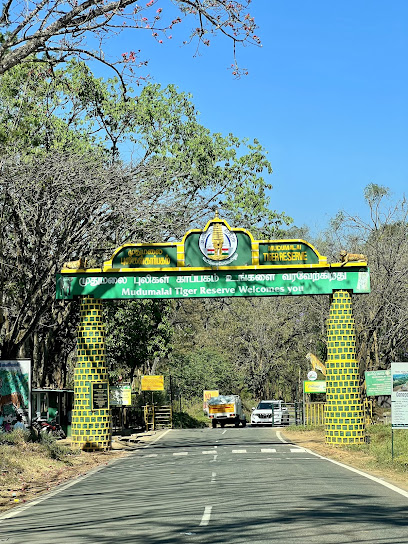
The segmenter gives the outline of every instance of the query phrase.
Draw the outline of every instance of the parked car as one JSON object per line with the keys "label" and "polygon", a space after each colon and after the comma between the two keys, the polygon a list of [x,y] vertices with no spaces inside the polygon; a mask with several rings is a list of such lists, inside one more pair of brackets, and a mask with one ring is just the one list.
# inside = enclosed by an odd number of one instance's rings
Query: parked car
{"label": "parked car", "polygon": [[289,412],[283,400],[261,400],[257,407],[252,409],[251,420],[251,426],[272,425],[289,425]]}

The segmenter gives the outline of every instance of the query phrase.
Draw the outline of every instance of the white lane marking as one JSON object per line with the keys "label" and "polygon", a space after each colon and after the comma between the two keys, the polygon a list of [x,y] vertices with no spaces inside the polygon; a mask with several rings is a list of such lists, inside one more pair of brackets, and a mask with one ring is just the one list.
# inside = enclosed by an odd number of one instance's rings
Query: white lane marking
{"label": "white lane marking", "polygon": [[216,452],[216,450],[205,450],[207,451],[202,451],[202,454],[215,454]]}
{"label": "white lane marking", "polygon": [[150,447],[151,444],[155,443],[165,436],[168,432],[172,431],[172,429],[169,429],[155,439],[151,441],[145,446],[142,448],[146,448]]}
{"label": "white lane marking", "polygon": [[219,455],[214,455],[214,459],[209,462],[215,462],[218,456]]}
{"label": "white lane marking", "polygon": [[173,453],[173,456],[187,456],[188,454],[188,452],[177,452]]}
{"label": "white lane marking", "polygon": [[215,481],[216,474],[214,471],[212,474],[212,478],[210,483],[214,483]]}
{"label": "white lane marking", "polygon": [[346,465],[340,462],[320,455],[310,450],[305,448],[305,452],[309,454],[322,460],[325,460],[357,474],[373,481],[401,495],[408,498],[408,492],[392,484],[382,480],[372,475]]}
{"label": "white lane marking", "polygon": [[276,449],[272,449],[264,448],[265,449],[261,449],[261,453],[276,453]]}
{"label": "white lane marking", "polygon": [[[11,518],[21,513],[27,509],[48,499],[56,495],[74,485],[94,474],[100,471],[105,467],[97,467],[97,468],[78,478],[64,485],[59,486],[56,490],[52,491],[41,497],[36,500],[31,501],[23,506],[19,506],[8,512],[4,514],[0,515],[0,520]],[[117,460],[111,462],[110,465],[117,461]]]}
{"label": "white lane marking", "polygon": [[226,430],[225,430],[221,433],[224,434],[228,431]]}
{"label": "white lane marking", "polygon": [[232,450],[232,453],[238,454],[239,453],[247,453],[247,450],[245,449],[241,449],[243,450]]}
{"label": "white lane marking", "polygon": [[282,442],[287,444],[288,442],[284,439],[283,438],[281,435],[280,431],[276,431],[276,435],[278,439]]}
{"label": "white lane marking", "polygon": [[292,453],[299,452],[303,452],[307,451],[303,448],[290,448],[290,452]]}
{"label": "white lane marking", "polygon": [[156,457],[159,455],[157,454],[149,454],[141,456],[144,458]]}
{"label": "white lane marking", "polygon": [[212,508],[212,506],[206,506],[200,524],[200,526],[204,526],[208,525],[210,520]]}

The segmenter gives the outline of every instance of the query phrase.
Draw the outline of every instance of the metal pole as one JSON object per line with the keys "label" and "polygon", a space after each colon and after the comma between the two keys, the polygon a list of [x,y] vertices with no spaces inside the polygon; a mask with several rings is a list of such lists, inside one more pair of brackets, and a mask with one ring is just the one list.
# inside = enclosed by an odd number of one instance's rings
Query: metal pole
{"label": "metal pole", "polygon": [[392,461],[394,458],[394,438],[393,427],[391,431],[392,438],[391,442],[392,454]]}
{"label": "metal pole", "polygon": [[305,420],[305,398],[304,383],[303,384],[303,415],[302,413],[303,417],[303,425],[306,425]]}

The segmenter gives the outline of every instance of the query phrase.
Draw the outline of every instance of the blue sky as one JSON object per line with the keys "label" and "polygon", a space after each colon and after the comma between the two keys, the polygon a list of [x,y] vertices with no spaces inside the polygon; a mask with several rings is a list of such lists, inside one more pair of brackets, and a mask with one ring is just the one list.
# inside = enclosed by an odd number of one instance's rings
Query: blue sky
{"label": "blue sky", "polygon": [[[232,133],[241,138],[257,138],[267,150],[274,171],[269,180],[274,187],[271,193],[271,207],[292,216],[296,225],[307,225],[314,233],[324,228],[339,209],[362,214],[366,212],[362,191],[369,182],[389,186],[396,199],[407,189],[408,100],[407,54],[408,50],[408,4],[406,0],[381,1],[373,0],[314,1],[295,0],[278,2],[274,0],[253,0],[250,11],[259,26],[257,33],[262,38],[262,48],[252,47],[238,48],[238,63],[249,70],[248,76],[235,80],[228,69],[232,59],[232,45],[225,39],[212,40],[211,46],[202,48],[199,56],[194,56],[195,45],[181,46],[189,27],[185,23],[174,30],[173,39],[159,45],[142,31],[129,32],[109,42],[110,53],[142,49],[141,57],[149,60],[148,70],[154,81],[163,84],[173,83],[182,91],[191,93],[202,123],[214,132]],[[156,0],[156,6],[168,10],[169,0]]]}

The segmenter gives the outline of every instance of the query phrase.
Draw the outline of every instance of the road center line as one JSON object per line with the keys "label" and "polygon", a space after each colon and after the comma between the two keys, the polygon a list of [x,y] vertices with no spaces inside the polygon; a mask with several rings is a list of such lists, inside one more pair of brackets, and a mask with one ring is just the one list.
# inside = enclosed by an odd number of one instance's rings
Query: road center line
{"label": "road center line", "polygon": [[200,526],[204,526],[208,525],[210,520],[212,508],[212,506],[206,506],[204,510],[204,513],[201,520],[200,525]]}
{"label": "road center line", "polygon": [[212,474],[212,478],[210,483],[214,483],[215,481],[216,474],[214,471]]}
{"label": "road center line", "polygon": [[225,430],[221,433],[224,434],[228,431],[226,430]]}

